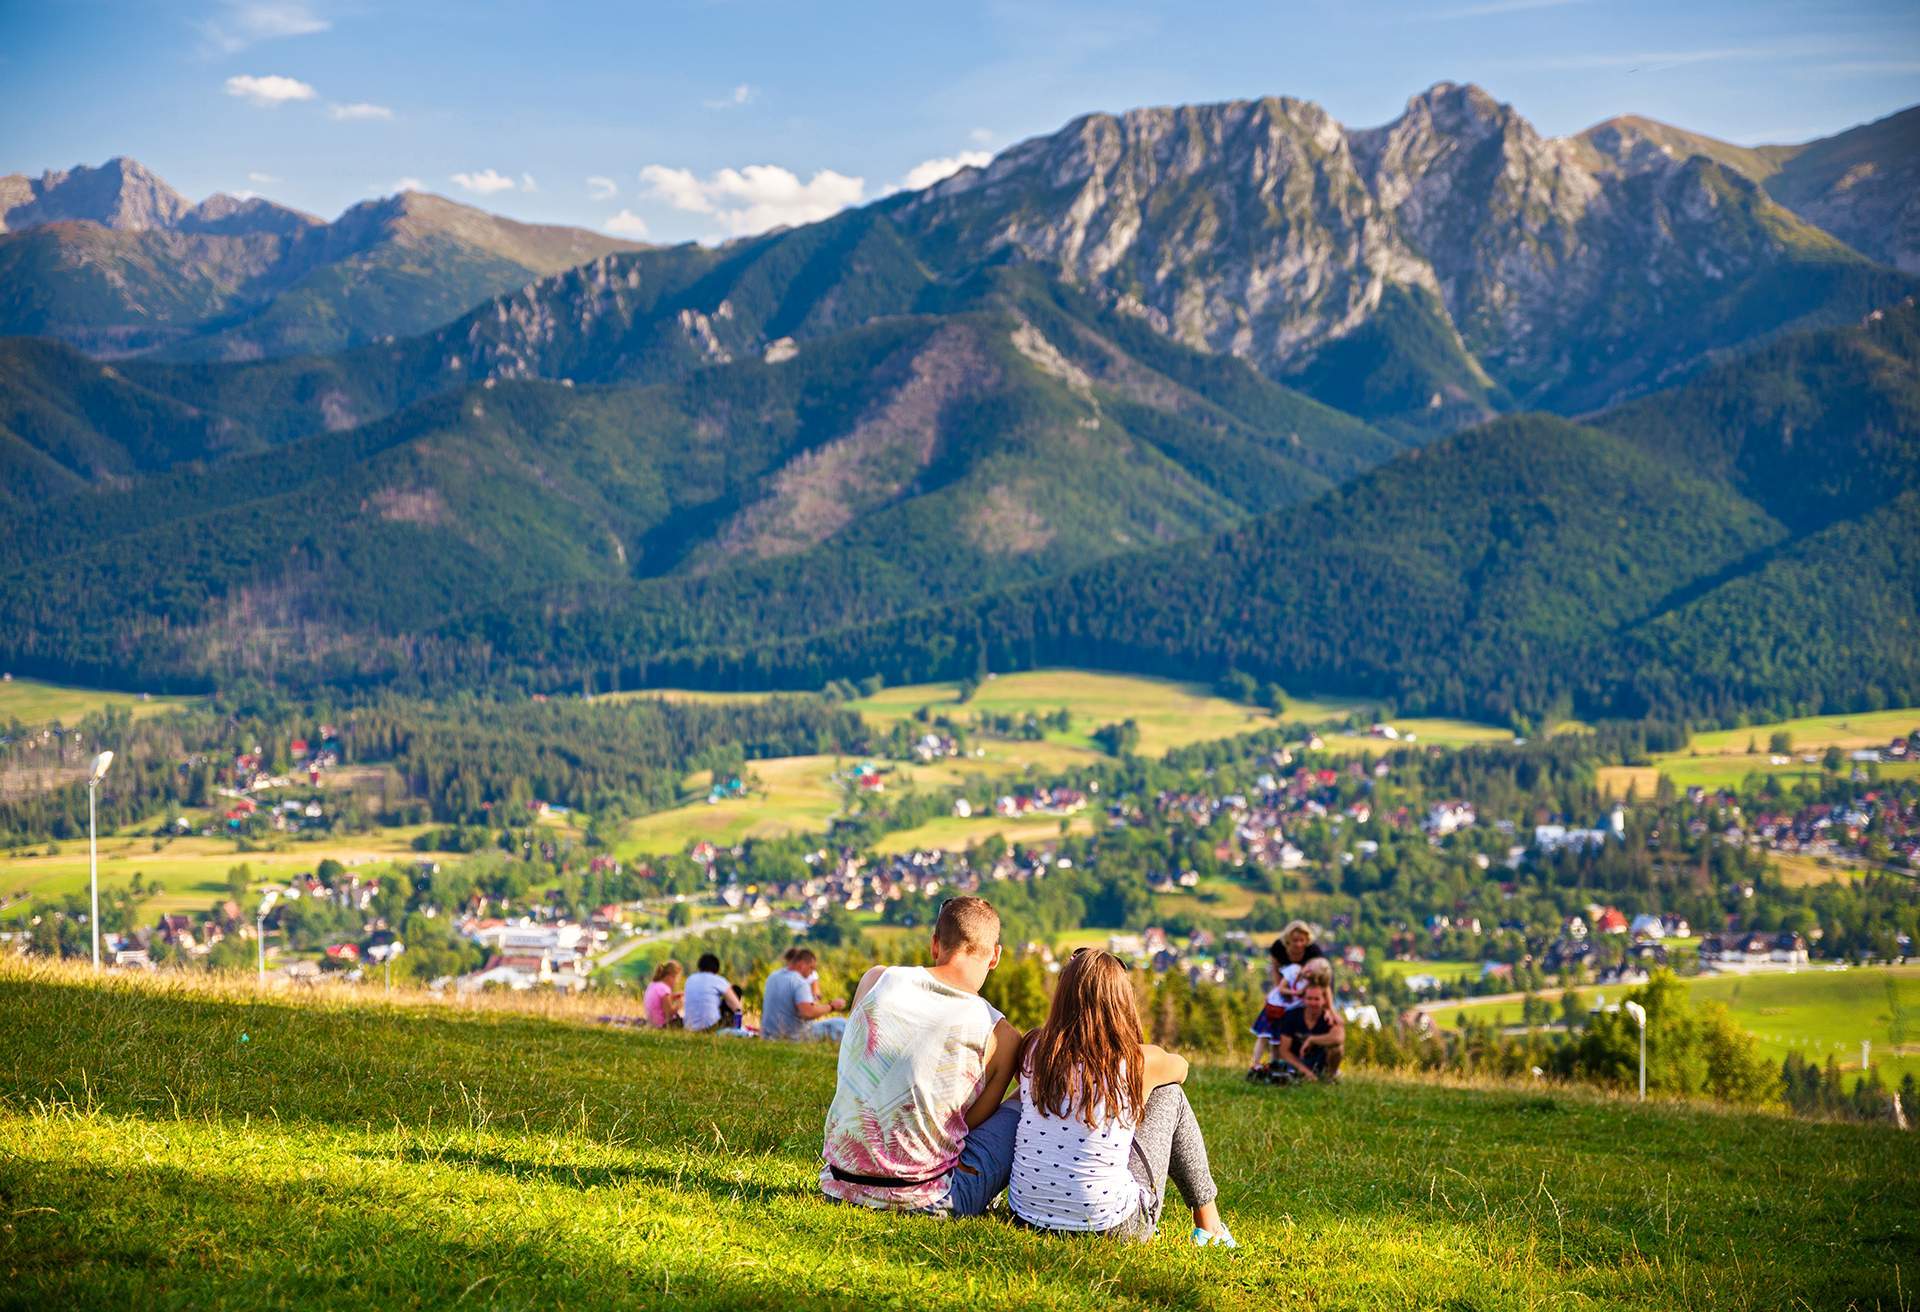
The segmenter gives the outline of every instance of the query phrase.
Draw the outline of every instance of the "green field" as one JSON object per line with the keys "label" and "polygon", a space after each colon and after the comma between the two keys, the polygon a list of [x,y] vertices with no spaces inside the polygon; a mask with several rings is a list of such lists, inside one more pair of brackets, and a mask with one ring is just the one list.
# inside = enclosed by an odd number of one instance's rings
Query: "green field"
{"label": "green field", "polygon": [[820,1120],[833,1085],[833,1050],[626,1031],[492,1008],[400,1007],[195,993],[124,982],[100,988],[14,968],[0,978],[0,1193],[0,1306],[19,1307],[957,1308],[1144,1309],[1904,1307],[1920,1273],[1920,1139],[1887,1129],[1533,1089],[1451,1087],[1353,1074],[1342,1086],[1279,1090],[1248,1086],[1231,1070],[1198,1068],[1189,1083],[1229,1221],[1243,1245],[1237,1256],[1190,1247],[1175,1203],[1161,1239],[1146,1246],[1043,1235],[992,1217],[952,1222],[829,1205],[816,1191]]}
{"label": "green field", "polygon": [[[1783,1059],[1791,1050],[1822,1064],[1831,1054],[1843,1069],[1858,1071],[1861,1040],[1872,1042],[1872,1060],[1890,1085],[1909,1072],[1920,1078],[1920,965],[1833,970],[1816,967],[1793,972],[1687,977],[1692,998],[1724,1004],[1736,1022],[1753,1034],[1766,1055]],[[1475,1017],[1513,1026],[1522,1023],[1520,1003],[1478,1004],[1469,1001],[1430,1008],[1437,1025],[1452,1026],[1461,1007],[1472,1007]],[[1587,988],[1582,993],[1611,995],[1625,990]]]}
{"label": "green field", "polygon": [[[1818,781],[1825,773],[1822,764],[1805,762],[1799,756],[1837,747],[1844,751],[1885,746],[1891,740],[1920,728],[1920,708],[1900,708],[1884,711],[1808,717],[1741,728],[1698,733],[1691,738],[1685,750],[1655,755],[1652,766],[1604,766],[1599,773],[1600,788],[1614,796],[1624,797],[1631,785],[1643,796],[1650,796],[1658,775],[1665,775],[1679,788],[1738,789],[1753,775],[1777,778],[1788,784],[1802,779]],[[1882,778],[1920,778],[1920,760],[1878,763],[1878,770]],[[1791,735],[1793,761],[1777,765],[1770,761],[1769,742],[1776,731]]]}
{"label": "green field", "polygon": [[73,687],[17,677],[0,682],[0,727],[15,721],[31,726],[58,722],[73,724],[91,714],[113,706],[128,707],[137,718],[154,715],[201,702],[204,698],[117,692]]}
{"label": "green field", "polygon": [[[190,836],[159,841],[144,835],[104,835],[99,842],[100,883],[103,890],[128,885],[136,872],[165,891],[142,904],[142,920],[180,911],[202,911],[227,893],[227,872],[236,865],[248,864],[257,880],[282,879],[314,869],[320,861],[331,858],[348,867],[423,859],[459,860],[451,854],[415,852],[410,844],[427,826],[390,828],[365,835],[351,835],[317,841],[289,840],[282,851],[239,852],[231,839]],[[0,855],[0,903],[19,896],[50,897],[87,891],[89,880],[88,843],[82,839],[61,842],[55,855],[46,855],[46,845],[34,845],[15,856]]]}
{"label": "green field", "polygon": [[[881,733],[925,707],[964,723],[980,713],[1019,716],[1069,710],[1071,726],[1035,743],[978,736],[971,743],[979,755],[921,765],[892,765],[899,787],[911,781],[919,788],[998,787],[1031,771],[1058,776],[1105,759],[1091,735],[1103,725],[1133,719],[1142,731],[1138,751],[1148,757],[1184,745],[1270,728],[1287,722],[1320,724],[1340,720],[1366,707],[1362,702],[1288,697],[1281,716],[1216,696],[1202,684],[1068,669],[998,675],[982,684],[968,703],[958,703],[958,683],[903,684],[845,704]],[[749,767],[766,785],[765,792],[707,804],[708,774],[690,775],[684,785],[689,802],[625,824],[615,852],[625,858],[673,853],[700,839],[722,844],[824,830],[845,801],[831,776],[852,757],[807,756],[755,762]],[[944,817],[881,841],[883,854],[923,847],[961,850],[997,832],[1010,841],[1029,841],[1057,834],[1057,821],[1007,820],[980,815],[966,820]],[[1511,739],[1507,730],[1458,720],[1414,719],[1395,723],[1424,742],[1447,747]],[[714,693],[667,689],[606,695],[606,699],[662,698],[722,702],[795,695],[769,692]],[[1337,736],[1329,744],[1340,750],[1380,751],[1394,745],[1374,738]]]}
{"label": "green field", "polygon": [[1274,727],[1284,722],[1321,723],[1341,719],[1366,705],[1361,702],[1288,697],[1280,716],[1214,695],[1204,684],[1067,669],[1050,669],[996,676],[981,684],[968,703],[957,703],[958,684],[942,683],[899,686],[847,704],[881,728],[909,716],[927,705],[962,722],[979,711],[1005,715],[1052,712],[1064,707],[1071,713],[1071,730],[1060,740],[1084,748],[1093,747],[1092,732],[1104,725],[1132,719],[1140,726],[1140,755],[1155,756],[1170,748]]}
{"label": "green field", "polygon": [[[1464,720],[1432,718],[1394,719],[1391,724],[1402,735],[1399,741],[1363,734],[1332,734],[1325,737],[1327,749],[1335,752],[1380,754],[1408,746],[1460,747],[1491,743],[1512,743],[1515,737],[1510,729]],[[1413,735],[1413,742],[1406,741],[1409,734]]]}
{"label": "green field", "polygon": [[[700,839],[727,846],[752,838],[769,838],[824,831],[846,803],[845,792],[834,782],[836,774],[862,761],[858,756],[809,755],[748,762],[745,777],[761,786],[747,794],[710,803],[705,800],[712,776],[706,771],[689,776],[684,787],[695,800],[627,822],[614,851],[623,858],[673,853]],[[981,745],[984,755],[922,764],[874,761],[885,773],[887,792],[1000,786],[1033,770],[1048,774],[1068,772],[1097,758],[1090,750],[1059,743],[989,741]],[[1001,821],[985,815],[969,821],[939,819],[906,833],[914,837],[888,836],[886,852],[916,847],[966,847],[971,836],[982,838],[994,832],[1033,837],[1031,821]]]}
{"label": "green field", "polygon": [[1688,749],[1701,754],[1745,754],[1750,741],[1764,758],[1772,734],[1783,731],[1790,734],[1795,752],[1811,751],[1836,746],[1845,750],[1885,746],[1891,739],[1920,729],[1920,708],[1910,707],[1880,711],[1816,716],[1733,729],[1694,734]]}
{"label": "green field", "polygon": [[1427,974],[1446,982],[1477,979],[1481,972],[1481,963],[1476,961],[1437,960],[1432,961],[1383,960],[1370,963],[1380,975],[1398,978],[1419,974]]}

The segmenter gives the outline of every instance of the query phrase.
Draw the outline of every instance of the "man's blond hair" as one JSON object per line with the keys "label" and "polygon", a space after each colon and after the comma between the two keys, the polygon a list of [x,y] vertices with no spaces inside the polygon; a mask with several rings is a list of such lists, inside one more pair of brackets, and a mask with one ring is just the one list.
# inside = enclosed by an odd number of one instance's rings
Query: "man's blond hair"
{"label": "man's blond hair", "polygon": [[966,895],[948,899],[942,906],[933,931],[934,940],[945,954],[959,952],[983,956],[990,954],[998,941],[1001,927],[1000,917],[988,901],[976,896]]}

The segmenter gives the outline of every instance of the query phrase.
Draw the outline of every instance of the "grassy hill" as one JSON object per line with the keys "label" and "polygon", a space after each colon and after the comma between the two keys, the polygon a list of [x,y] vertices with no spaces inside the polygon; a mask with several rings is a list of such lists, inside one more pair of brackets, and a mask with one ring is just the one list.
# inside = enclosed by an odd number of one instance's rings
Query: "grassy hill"
{"label": "grassy hill", "polygon": [[0,1196],[0,1306],[432,1306],[969,1308],[1538,1307],[1903,1307],[1920,1231],[1920,1140],[1885,1129],[1674,1105],[1640,1106],[1573,1092],[1457,1087],[1353,1077],[1340,1087],[1280,1091],[1247,1086],[1229,1071],[1199,1069],[1189,1088],[1206,1130],[1224,1212],[1245,1247],[1237,1257],[1190,1249],[1177,1232],[1145,1247],[1041,1236],[994,1217],[954,1223],[844,1209],[821,1200],[814,1185],[821,1118],[833,1084],[831,1051],[620,1031],[582,1022],[608,1003],[551,1004],[553,1013],[253,995],[244,987],[165,986],[6,969],[0,982]]}

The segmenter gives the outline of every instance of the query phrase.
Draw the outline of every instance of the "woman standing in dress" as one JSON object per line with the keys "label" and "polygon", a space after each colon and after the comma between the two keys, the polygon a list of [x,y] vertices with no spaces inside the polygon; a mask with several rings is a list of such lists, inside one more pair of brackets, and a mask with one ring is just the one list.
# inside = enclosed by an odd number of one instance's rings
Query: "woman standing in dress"
{"label": "woman standing in dress", "polygon": [[1181,1087],[1189,1070],[1187,1060],[1144,1041],[1124,962],[1108,951],[1082,948],[1073,953],[1061,973],[1046,1023],[1027,1037],[1019,1074],[1022,1105],[1013,1158],[1008,1200],[1017,1218],[1036,1228],[1150,1240],[1157,1230],[1168,1180],[1177,1185],[1193,1217],[1192,1242],[1237,1247],[1214,1203],[1217,1191],[1209,1171],[1203,1134]]}

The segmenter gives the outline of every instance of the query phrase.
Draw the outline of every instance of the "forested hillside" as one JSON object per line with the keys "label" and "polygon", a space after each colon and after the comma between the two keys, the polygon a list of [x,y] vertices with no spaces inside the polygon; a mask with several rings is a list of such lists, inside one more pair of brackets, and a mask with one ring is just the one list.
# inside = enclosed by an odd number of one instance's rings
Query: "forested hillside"
{"label": "forested hillside", "polygon": [[[655,665],[658,678],[808,684],[860,667],[904,680],[1070,660],[1154,672],[1217,673],[1231,667],[1303,687],[1391,692],[1406,711],[1439,710],[1528,719],[1565,714],[1732,714],[1909,702],[1920,695],[1920,557],[1908,527],[1920,474],[1912,415],[1920,401],[1920,313],[1909,303],[1853,329],[1816,334],[1708,372],[1691,384],[1581,426],[1540,416],[1503,420],[1406,455],[1297,511],[1272,514],[1194,548],[1138,554],[979,605],[913,617],[879,630],[847,630],[775,651],[712,652]],[[579,661],[564,628],[554,629],[555,653]]]}
{"label": "forested hillside", "polygon": [[[132,668],[148,678],[187,682],[248,672],[379,680],[419,666],[414,640],[478,614],[454,645],[483,640],[521,662],[547,660],[520,632],[558,605],[598,614],[609,590],[622,600],[613,651],[669,649],[802,634],[1057,574],[1131,547],[1182,540],[1314,495],[1399,448],[1394,440],[1263,379],[1237,362],[1205,358],[1151,336],[1111,337],[1014,279],[969,313],[895,318],[812,343],[782,361],[741,361],[648,387],[590,387],[538,381],[490,381],[418,402],[376,423],[268,447],[212,464],[192,460],[122,487],[21,508],[1,553],[0,612],[21,666],[98,679]],[[39,366],[87,375],[104,367],[35,346]],[[116,397],[155,395],[123,380],[94,380]],[[199,450],[179,439],[169,450],[183,460]],[[42,446],[66,432],[41,422]],[[227,396],[202,398],[239,413]]]}
{"label": "forested hillside", "polygon": [[[202,690],[239,678],[414,688],[606,689],[659,681],[816,687],[831,677],[944,677],[1050,661],[1212,677],[1235,668],[1292,686],[1391,695],[1408,707],[1510,718],[1849,706],[1915,691],[1913,561],[1899,529],[1920,461],[1914,281],[1811,224],[1763,188],[1793,161],[1634,119],[1551,140],[1477,87],[1438,84],[1381,128],[1349,129],[1310,103],[1282,98],[1086,117],[919,191],[724,245],[610,251],[414,196],[361,208],[326,229],[327,259],[149,356],[104,363],[47,340],[0,340],[0,664],[57,679]],[[112,176],[0,180],[14,252],[47,240],[313,243],[317,220],[262,203],[187,203],[126,163]],[[489,259],[569,266],[455,314]],[[1871,164],[1879,197],[1904,118],[1820,149]],[[322,342],[350,350],[225,362]],[[401,308],[440,325],[394,337]]]}

